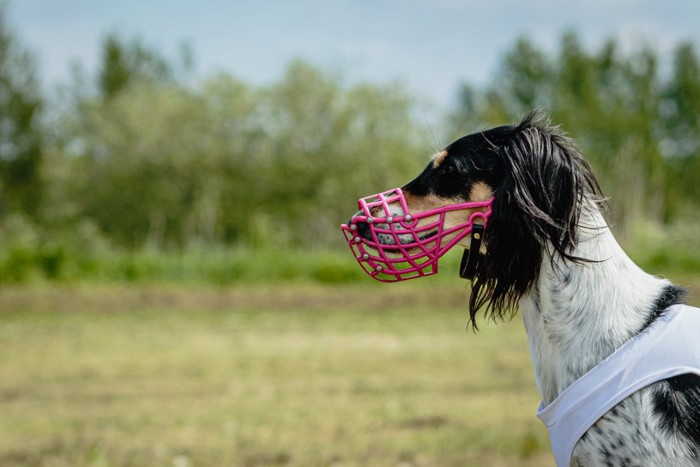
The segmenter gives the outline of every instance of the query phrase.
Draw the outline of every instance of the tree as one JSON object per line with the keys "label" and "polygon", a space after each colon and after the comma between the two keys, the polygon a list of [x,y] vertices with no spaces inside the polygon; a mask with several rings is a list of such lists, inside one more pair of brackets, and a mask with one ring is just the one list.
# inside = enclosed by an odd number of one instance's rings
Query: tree
{"label": "tree", "polygon": [[42,108],[42,99],[36,77],[35,64],[32,56],[19,42],[7,24],[5,17],[4,4],[0,4],[0,221],[8,212],[17,211],[32,215],[38,211],[41,197],[40,167],[42,158],[42,136],[40,126],[40,116]]}
{"label": "tree", "polygon": [[683,43],[678,46],[674,53],[673,73],[664,93],[664,113],[667,131],[671,139],[668,141],[667,150],[670,156],[686,158],[697,154],[700,149],[700,98],[700,65],[692,43]]}
{"label": "tree", "polygon": [[[511,49],[507,51],[492,84],[482,89],[464,85],[457,99],[458,112],[451,117],[452,124],[478,123],[467,130],[473,131],[485,126],[516,120],[531,108],[541,106],[549,110],[553,120],[573,136],[594,167],[604,192],[615,200],[612,204],[612,219],[620,233],[642,218],[653,221],[670,220],[673,189],[683,177],[680,172],[697,174],[695,159],[689,155],[698,153],[700,128],[700,104],[699,66],[691,46],[683,45],[677,50],[674,75],[665,89],[658,72],[658,57],[653,48],[643,45],[631,53],[623,54],[614,39],[608,39],[598,51],[591,52],[584,47],[575,32],[569,30],[561,36],[558,54],[547,55],[526,38],[518,39]],[[667,157],[682,152],[686,157]],[[685,192],[694,194],[696,184]]]}
{"label": "tree", "polygon": [[514,120],[536,107],[551,108],[553,98],[552,89],[553,72],[551,60],[527,36],[521,36],[504,56],[495,75],[494,82],[485,89],[480,90],[464,82],[459,88],[455,109],[447,116],[451,139],[462,136],[468,132]]}
{"label": "tree", "polygon": [[153,49],[144,45],[139,40],[126,41],[113,34],[108,34],[102,44],[102,53],[100,70],[98,74],[98,88],[103,98],[107,100],[111,99],[131,84],[146,81],[158,82],[173,81],[173,67]]}
{"label": "tree", "polygon": [[521,37],[516,42],[512,49],[506,53],[499,72],[496,77],[493,89],[500,89],[500,94],[509,105],[508,111],[515,115],[522,115],[537,107],[550,108],[552,100],[552,69],[547,56],[540,50],[526,37]]}
{"label": "tree", "polygon": [[432,148],[421,148],[412,114],[412,101],[399,85],[376,86],[365,82],[347,87],[335,76],[305,62],[292,62],[280,81],[255,89],[224,73],[191,86],[143,81],[130,84],[108,100],[84,97],[67,118],[72,121],[62,146],[66,155],[55,164],[52,184],[59,183],[68,198],[61,204],[72,207],[78,217],[90,220],[114,243],[128,247],[182,248],[194,244],[235,244],[319,247],[343,241],[336,228],[360,196],[404,183],[417,173]]}
{"label": "tree", "polygon": [[668,195],[673,203],[667,207],[667,216],[672,216],[678,211],[684,209],[692,209],[695,216],[700,202],[700,185],[696,182],[700,176],[700,63],[692,43],[682,43],[675,49],[672,76],[665,88],[662,99],[663,131],[663,146],[670,168],[667,184]]}
{"label": "tree", "polygon": [[[346,220],[348,205],[353,206],[359,196],[403,183],[413,176],[433,148],[426,147],[422,152],[416,140],[419,133],[411,115],[413,101],[399,85],[378,86],[366,83],[346,87],[338,78],[306,62],[296,61],[289,65],[283,78],[265,91],[265,125],[274,147],[264,175],[270,178],[259,190],[270,190],[261,199],[265,201],[258,214],[276,222],[278,232],[297,244],[326,245],[339,238],[335,232],[338,223]],[[314,222],[308,221],[313,212]]]}

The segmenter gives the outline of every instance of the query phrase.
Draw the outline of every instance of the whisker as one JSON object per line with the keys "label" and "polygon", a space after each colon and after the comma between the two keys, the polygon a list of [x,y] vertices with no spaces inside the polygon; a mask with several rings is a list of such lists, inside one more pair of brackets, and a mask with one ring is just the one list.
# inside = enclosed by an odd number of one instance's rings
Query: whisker
{"label": "whisker", "polygon": [[442,145],[439,140],[436,136],[431,125],[428,117],[426,112],[424,108],[421,108],[422,112],[431,137],[434,145],[434,149],[433,153],[439,153],[442,149]]}

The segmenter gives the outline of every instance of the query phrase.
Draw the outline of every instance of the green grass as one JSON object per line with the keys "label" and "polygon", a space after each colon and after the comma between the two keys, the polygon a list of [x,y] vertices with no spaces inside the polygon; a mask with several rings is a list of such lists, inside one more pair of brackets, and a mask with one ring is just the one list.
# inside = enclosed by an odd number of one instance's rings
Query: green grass
{"label": "green grass", "polygon": [[[77,282],[108,283],[192,284],[230,286],[245,284],[266,284],[272,282],[300,282],[326,284],[365,284],[368,278],[355,261],[339,233],[336,244],[330,248],[310,251],[283,247],[251,248],[231,246],[195,246],[181,250],[170,251],[145,249],[132,251],[106,247],[83,248],[88,239],[70,246],[55,242],[27,241],[24,237],[3,243],[0,237],[0,284],[33,284],[45,282],[73,283]],[[656,274],[677,274],[693,276],[700,274],[700,225],[693,222],[671,226],[660,226],[641,224],[623,244],[630,255],[643,269]],[[440,270],[455,271],[459,268],[462,249],[456,248],[440,260]],[[455,278],[453,273],[440,275],[438,281],[450,282]]]}
{"label": "green grass", "polygon": [[5,248],[0,244],[0,283],[75,282],[174,283],[172,282],[227,285],[244,283],[295,282],[341,283],[362,282],[367,278],[345,247],[336,251],[319,251],[309,252],[284,249],[208,248],[204,247],[172,252],[153,250],[125,251],[112,250],[91,254],[67,252],[59,248],[40,247],[36,248]]}
{"label": "green grass", "polygon": [[[273,285],[207,286],[39,283],[32,286],[0,287],[0,465],[88,466],[553,466],[546,430],[534,416],[538,400],[525,337],[519,318],[509,323],[482,323],[478,334],[467,329],[466,284],[449,274],[401,284],[327,285],[299,282]],[[674,279],[698,292],[700,283],[696,275]]]}
{"label": "green grass", "polygon": [[0,288],[0,465],[271,466],[466,466],[553,466],[546,431],[534,415],[538,401],[524,334],[519,320],[501,325],[484,324],[476,335],[467,329],[465,284],[425,279],[423,284],[398,284],[391,286],[331,286],[297,285],[231,288],[115,285],[10,287]]}

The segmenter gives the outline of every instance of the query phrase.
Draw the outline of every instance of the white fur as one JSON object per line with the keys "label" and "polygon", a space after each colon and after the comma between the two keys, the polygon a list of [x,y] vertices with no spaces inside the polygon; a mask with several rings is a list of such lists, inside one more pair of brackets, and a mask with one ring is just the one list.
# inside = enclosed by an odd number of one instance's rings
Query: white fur
{"label": "white fur", "polygon": [[[537,383],[545,403],[550,403],[569,385],[612,353],[633,335],[641,329],[648,317],[651,305],[669,282],[644,272],[627,256],[616,241],[598,209],[593,203],[587,203],[581,218],[574,255],[596,261],[581,263],[565,262],[556,254],[545,255],[539,277],[532,289],[520,299],[520,309],[527,334]],[[607,413],[575,448],[573,465],[626,465],[625,458],[635,465],[654,466],[675,466],[696,465],[687,444],[665,435],[654,418],[650,389],[646,388],[623,401],[614,415]],[[624,445],[613,449],[614,457],[608,456],[611,437],[617,437]]]}
{"label": "white fur", "polygon": [[[545,403],[551,402],[561,391],[619,347],[641,328],[649,313],[649,306],[669,282],[645,273],[624,253],[596,208],[589,204],[588,210],[583,211],[577,246],[573,255],[599,262],[572,264],[555,255],[553,261],[546,255],[543,262],[539,278],[532,290],[520,299],[520,308],[527,333],[537,381]],[[569,274],[569,281],[563,280]]]}

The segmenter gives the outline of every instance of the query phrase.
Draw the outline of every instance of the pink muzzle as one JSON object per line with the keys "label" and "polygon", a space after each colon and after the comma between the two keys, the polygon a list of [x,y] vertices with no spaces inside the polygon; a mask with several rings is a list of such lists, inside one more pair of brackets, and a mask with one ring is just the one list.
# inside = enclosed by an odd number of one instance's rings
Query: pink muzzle
{"label": "pink muzzle", "polygon": [[[347,242],[361,267],[372,277],[383,282],[396,282],[436,274],[438,270],[438,259],[462,239],[471,233],[474,225],[479,224],[485,226],[492,211],[493,198],[487,201],[458,203],[413,214],[409,210],[404,196],[400,187],[388,191],[359,199],[358,204],[359,212],[346,224],[342,224],[341,229]],[[445,227],[446,213],[461,210],[473,211],[465,222],[449,227]]]}

